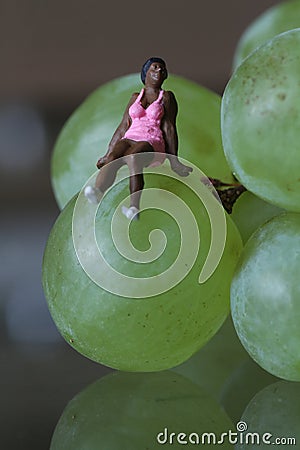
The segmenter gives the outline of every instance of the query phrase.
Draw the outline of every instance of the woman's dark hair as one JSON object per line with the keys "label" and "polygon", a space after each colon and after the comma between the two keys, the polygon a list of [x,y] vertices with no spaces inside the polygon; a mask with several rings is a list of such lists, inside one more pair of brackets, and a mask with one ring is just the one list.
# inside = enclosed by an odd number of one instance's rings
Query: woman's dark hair
{"label": "woman's dark hair", "polygon": [[165,61],[161,58],[157,57],[151,57],[146,61],[142,67],[141,72],[141,79],[144,85],[147,72],[150,67],[152,63],[157,62],[164,65],[165,69],[165,79],[167,78],[168,74]]}

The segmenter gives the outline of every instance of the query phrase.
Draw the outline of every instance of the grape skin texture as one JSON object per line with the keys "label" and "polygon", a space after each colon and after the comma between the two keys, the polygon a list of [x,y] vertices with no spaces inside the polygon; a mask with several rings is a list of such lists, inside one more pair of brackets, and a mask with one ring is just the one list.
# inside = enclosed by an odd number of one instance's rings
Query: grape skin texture
{"label": "grape skin texture", "polygon": [[233,67],[235,70],[249,54],[258,47],[279,34],[292,29],[300,27],[300,4],[299,0],[294,0],[292,1],[286,1],[268,9],[249,25],[243,33],[239,41],[235,51],[233,63]]}
{"label": "grape skin texture", "polygon": [[248,241],[243,250],[231,287],[231,304],[233,321],[239,337],[242,343],[252,358],[266,370],[278,377],[293,381],[300,381],[300,292],[299,279],[300,257],[300,214],[286,213],[272,219],[255,232]]}
{"label": "grape skin texture", "polygon": [[[72,399],[65,409],[55,429],[51,443],[51,450],[103,449],[108,450],[124,450],[159,449],[163,446],[156,441],[156,436],[167,427],[169,433],[182,431],[187,433],[196,432],[200,433],[210,429],[213,423],[213,430],[219,437],[224,430],[233,429],[233,424],[218,404],[205,391],[180,375],[169,372],[163,372],[148,374],[131,374],[118,372],[104,377],[90,385]],[[178,443],[174,438],[171,448],[181,449],[183,445]],[[222,449],[232,449],[231,445],[224,443]],[[195,446],[188,443],[185,447],[191,448]],[[204,449],[212,446],[204,445]]]}
{"label": "grape skin texture", "polygon": [[300,155],[299,151],[300,133],[299,121],[300,113],[300,105],[299,101],[300,93],[299,77],[300,69],[300,30],[293,30],[278,36],[251,54],[238,68],[234,73],[227,86],[222,100],[221,115],[222,136],[225,155],[234,174],[247,189],[268,202],[290,211],[300,212]]}
{"label": "grape skin texture", "polygon": [[[201,238],[200,252],[195,264],[190,273],[176,286],[164,293],[154,297],[143,299],[135,299],[119,297],[107,292],[91,281],[78,262],[73,245],[71,224],[75,198],[61,213],[51,232],[45,251],[43,265],[43,285],[50,312],[58,328],[68,343],[85,356],[111,367],[128,371],[154,371],[174,367],[190,357],[214,335],[224,321],[229,312],[230,283],[241,248],[241,242],[239,234],[231,220],[227,218],[227,239],[225,248],[220,264],[212,276],[203,284],[198,284],[198,277],[210,244],[210,225],[204,208],[199,201],[195,205]],[[160,211],[152,210],[149,217],[144,211],[138,222],[133,224],[135,242],[145,242],[149,233],[149,222],[151,226],[160,225],[168,238],[166,257],[162,256],[155,264],[157,271],[164,269],[171,256],[175,259],[177,251],[174,241],[173,227],[165,219],[166,225],[164,229],[164,220]],[[112,252],[108,233],[100,234],[106,226],[106,218],[102,217],[96,224],[96,233],[103,237],[101,250],[111,258],[111,262],[121,271],[122,263],[127,271],[126,260]],[[114,193],[118,189],[112,189],[108,194],[104,207],[108,222],[115,210]],[[146,265],[137,264],[137,272],[142,272],[144,276],[149,276]],[[123,196],[128,195],[128,182],[125,182]],[[180,196],[180,189],[176,194]]]}

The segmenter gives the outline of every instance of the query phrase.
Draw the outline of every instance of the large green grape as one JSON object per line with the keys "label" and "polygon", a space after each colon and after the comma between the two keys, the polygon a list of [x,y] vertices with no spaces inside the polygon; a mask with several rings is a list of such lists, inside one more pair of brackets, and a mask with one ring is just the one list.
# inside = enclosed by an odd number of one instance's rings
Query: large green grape
{"label": "large green grape", "polygon": [[233,66],[235,68],[255,49],[280,33],[296,28],[300,28],[300,4],[299,0],[293,0],[291,1],[286,1],[274,6],[263,13],[253,22],[249,26],[242,35],[238,43],[234,56]]}
{"label": "large green grape", "polygon": [[235,274],[232,281],[231,296],[232,315],[235,326],[242,343],[253,359],[266,370],[278,377],[294,381],[300,381],[300,290],[299,279],[300,257],[300,214],[286,213],[272,219],[256,231],[248,241],[243,251]]}
{"label": "large green grape", "polygon": [[[233,428],[233,424],[218,404],[198,386],[181,376],[171,372],[164,372],[148,374],[132,374],[119,372],[104,377],[86,388],[72,399],[65,409],[55,429],[51,443],[51,450],[75,450],[79,449],[98,450],[137,450],[156,449],[161,448],[164,444],[178,450],[184,445],[188,448],[194,447],[199,436],[199,445],[204,448],[211,448],[206,436],[202,445],[202,433],[214,432],[217,439],[225,432]],[[225,441],[221,448],[229,449],[233,447]],[[178,434],[184,432],[186,436]]]}
{"label": "large green grape", "polygon": [[223,146],[228,161],[235,175],[247,189],[268,202],[291,211],[300,212],[300,155],[299,151],[300,131],[300,104],[298,100],[300,96],[299,74],[300,70],[300,28],[281,34],[252,53],[235,71],[226,88],[223,96],[221,112]]}
{"label": "large green grape", "polygon": [[[242,420],[248,425],[247,433],[257,433],[260,437],[260,446],[256,439],[251,445],[251,449],[269,449],[271,444],[278,448],[298,448],[300,440],[300,384],[282,381],[280,381],[266,387],[256,394],[249,403],[242,416]],[[248,449],[250,444],[244,440],[244,443],[236,446],[236,450]],[[265,435],[265,443],[261,438]]]}
{"label": "large green grape", "polygon": [[[58,204],[62,207],[81,189],[83,185],[96,169],[96,161],[106,152],[108,144],[121,119],[126,106],[133,92],[141,90],[142,85],[138,73],[118,78],[100,87],[86,99],[72,115],[61,132],[56,143],[52,159],[52,184]],[[200,167],[208,176],[231,182],[232,176],[224,155],[222,147],[220,125],[220,108],[221,100],[220,96],[186,79],[171,74],[163,85],[164,89],[173,91],[177,99],[179,111],[177,121],[177,125],[179,140],[179,155]]]}
{"label": "large green grape", "polygon": [[[199,284],[199,274],[209,251],[211,240],[211,225],[204,206],[194,193],[180,181],[163,175],[147,174],[147,181],[142,196],[142,203],[148,191],[152,197],[154,188],[159,188],[159,197],[167,200],[167,205],[172,206],[174,196],[189,205],[200,233],[200,249],[189,272],[189,254],[193,253],[199,242],[193,238],[192,227],[188,228],[187,235],[183,238],[180,233],[190,217],[179,212],[179,224],[164,210],[152,208],[142,211],[139,220],[130,223],[129,228],[132,245],[142,252],[149,248],[150,233],[154,230],[163,230],[167,240],[165,251],[150,263],[131,262],[117,251],[113,238],[117,238],[126,253],[130,248],[126,233],[128,221],[119,211],[118,206],[128,194],[128,179],[117,183],[104,197],[97,213],[95,229],[98,244],[106,260],[116,272],[124,274],[130,278],[105,289],[93,282],[80,265],[75,252],[72,236],[72,221],[75,198],[63,210],[52,230],[46,247],[43,266],[43,284],[50,311],[58,328],[67,341],[82,354],[105,365],[127,371],[154,371],[172,367],[181,363],[188,358],[210,339],[220,327],[229,312],[229,292],[231,279],[241,248],[240,237],[232,221],[227,216],[227,238],[223,255],[215,272],[203,283]],[[169,289],[162,289],[156,294],[147,295],[154,288],[160,289],[164,273],[180,255],[180,248],[185,252],[182,267],[176,270],[171,277],[172,285]],[[140,292],[142,299],[115,294],[132,286],[136,294],[139,281],[131,278],[146,278],[146,283]],[[98,267],[96,256],[99,252],[95,246],[89,246],[86,251],[93,267]],[[111,224],[114,215],[118,230],[117,235],[112,236]],[[172,281],[182,271],[184,278],[177,284]],[[209,191],[209,197],[218,208],[223,208]],[[80,219],[84,225],[83,230],[85,235],[86,214],[81,214]],[[110,281],[114,274],[108,271],[104,281]],[[180,205],[175,202],[174,207],[177,211]],[[198,174],[194,170],[188,178]],[[100,265],[99,270],[105,270]]]}

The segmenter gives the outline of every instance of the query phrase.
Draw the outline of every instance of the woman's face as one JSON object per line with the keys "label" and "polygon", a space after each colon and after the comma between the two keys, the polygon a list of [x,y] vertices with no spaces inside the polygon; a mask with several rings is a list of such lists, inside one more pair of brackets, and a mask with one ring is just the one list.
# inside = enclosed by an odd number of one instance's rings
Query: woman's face
{"label": "woman's face", "polygon": [[146,74],[145,83],[147,85],[161,86],[166,77],[166,68],[164,64],[157,62],[153,62],[150,66]]}

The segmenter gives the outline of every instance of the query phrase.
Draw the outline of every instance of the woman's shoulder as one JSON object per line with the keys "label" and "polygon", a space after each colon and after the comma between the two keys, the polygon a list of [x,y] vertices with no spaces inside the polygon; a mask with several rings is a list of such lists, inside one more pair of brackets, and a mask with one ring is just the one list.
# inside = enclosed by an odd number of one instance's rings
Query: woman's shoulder
{"label": "woman's shoulder", "polygon": [[163,95],[164,104],[167,105],[175,105],[177,104],[175,96],[173,92],[172,91],[168,91],[164,90]]}

